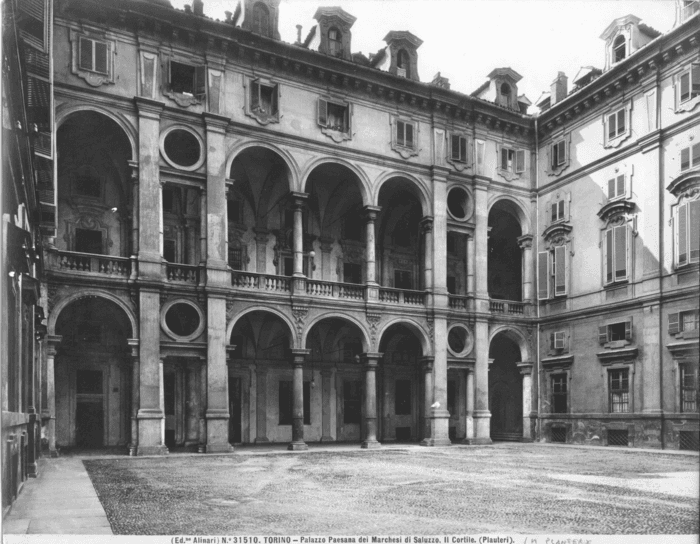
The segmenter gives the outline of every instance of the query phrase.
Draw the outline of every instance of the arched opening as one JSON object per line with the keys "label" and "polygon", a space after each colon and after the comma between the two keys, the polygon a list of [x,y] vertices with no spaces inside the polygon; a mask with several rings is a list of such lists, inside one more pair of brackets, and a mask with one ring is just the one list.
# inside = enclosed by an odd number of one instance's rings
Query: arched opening
{"label": "arched opening", "polygon": [[132,372],[127,339],[132,336],[131,325],[127,315],[116,303],[100,297],[85,297],[70,303],[58,316],[55,329],[56,334],[62,337],[55,360],[56,420],[56,446],[94,448],[109,446],[126,446],[131,437],[130,410],[131,406]]}
{"label": "arched opening", "polygon": [[410,78],[410,58],[408,52],[404,49],[399,49],[397,56],[397,74],[400,76]]}
{"label": "arched opening", "polygon": [[489,296],[493,299],[517,301],[522,301],[522,252],[518,240],[522,233],[521,225],[517,217],[515,208],[509,201],[499,201],[491,208],[488,221],[489,232],[488,245],[488,286]]}
{"label": "arched opening", "polygon": [[[291,438],[292,412],[292,387],[291,348],[293,344],[292,334],[287,323],[277,315],[263,310],[255,310],[244,315],[234,324],[229,342],[236,348],[228,354],[231,360],[229,367],[229,443],[252,442],[289,442]],[[255,406],[255,420],[251,422],[250,405]]]}
{"label": "arched opening", "polygon": [[613,62],[618,62],[622,60],[626,57],[626,39],[624,35],[620,35],[615,38],[613,45],[613,55],[614,59]]}
{"label": "arched opening", "polygon": [[[307,277],[329,281],[359,284],[366,282],[366,232],[360,181],[357,175],[344,165],[333,163],[325,163],[315,168],[309,176],[306,185],[306,190],[309,195],[308,204],[308,220],[305,241],[305,256],[310,259]],[[313,256],[306,252],[313,249]]]}
{"label": "arched opening", "polygon": [[93,111],[80,111],[69,116],[57,130],[58,219],[56,244],[59,250],[66,252],[61,260],[72,269],[91,270],[84,259],[71,253],[78,253],[127,257],[134,252],[136,243],[132,236],[132,219],[133,199],[128,161],[132,158],[130,141],[123,130],[116,122],[104,115]]}
{"label": "arched opening", "polygon": [[[329,440],[358,442],[365,434],[364,401],[365,397],[364,376],[360,355],[365,351],[362,331],[352,322],[339,318],[328,318],[320,321],[311,328],[306,338],[306,348],[310,350],[306,360],[307,372],[310,376],[311,414],[309,432],[304,434],[311,440]],[[335,411],[335,421],[331,421],[331,413]],[[334,408],[331,391],[335,391]]]}
{"label": "arched opening", "polygon": [[263,36],[270,37],[270,18],[269,11],[266,5],[261,2],[257,2],[253,7],[253,31]]}
{"label": "arched opening", "polygon": [[420,290],[426,287],[424,275],[424,243],[420,225],[423,215],[421,203],[415,187],[410,181],[403,178],[393,178],[383,184],[379,192],[379,205],[381,209],[377,221],[377,263],[378,281],[382,286],[405,290]]}
{"label": "arched opening", "polygon": [[521,361],[521,351],[517,343],[505,333],[499,333],[491,341],[489,352],[489,358],[493,360],[489,367],[489,409],[491,413],[491,440],[499,440],[520,441],[523,435],[523,413],[522,378],[516,364]]}
{"label": "arched opening", "polygon": [[331,27],[328,31],[328,35],[329,53],[330,55],[338,57],[342,56],[342,35],[340,31],[335,27]]}
{"label": "arched opening", "polygon": [[423,353],[420,340],[415,332],[405,324],[398,323],[389,327],[382,335],[379,350],[383,354],[380,377],[378,381],[378,413],[382,415],[379,420],[379,434],[382,441],[413,442],[423,438],[425,425],[420,423],[426,417],[424,404],[420,401],[425,397],[423,381],[421,375],[420,363]]}
{"label": "arched opening", "polygon": [[234,160],[231,167],[230,176],[234,181],[227,194],[228,242],[228,264],[235,271],[244,271],[291,276],[293,272],[293,242],[294,212],[293,201],[289,198],[291,177],[286,163],[276,152],[263,147],[251,147],[242,151]]}

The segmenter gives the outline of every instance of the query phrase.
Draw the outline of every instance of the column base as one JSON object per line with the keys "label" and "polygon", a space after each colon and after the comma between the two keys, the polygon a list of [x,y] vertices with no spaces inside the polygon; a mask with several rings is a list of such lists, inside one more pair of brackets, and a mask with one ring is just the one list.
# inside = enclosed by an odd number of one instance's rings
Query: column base
{"label": "column base", "polygon": [[376,440],[366,440],[361,443],[361,449],[377,449],[381,448],[381,443],[380,443]]}
{"label": "column base", "polygon": [[128,451],[128,455],[133,457],[137,455],[137,450],[138,446],[136,445],[130,445],[127,450]]}
{"label": "column base", "polygon": [[420,443],[421,446],[431,447],[438,446],[449,446],[453,444],[449,439],[445,438],[424,438]]}
{"label": "column base", "polygon": [[465,438],[462,442],[462,444],[469,445],[490,445],[494,442],[489,438],[482,437],[480,438]]}
{"label": "column base", "polygon": [[57,458],[59,457],[59,453],[58,450],[54,449],[49,449],[49,454],[50,458]]}
{"label": "column base", "polygon": [[257,437],[254,439],[254,443],[268,443],[271,441],[266,437]]}
{"label": "column base", "polygon": [[532,443],[535,441],[530,437],[523,437],[521,440],[522,443]]}
{"label": "column base", "polygon": [[30,478],[36,478],[38,475],[38,464],[36,463],[28,463],[27,466],[27,476]]}
{"label": "column base", "polygon": [[320,438],[320,442],[325,443],[331,442],[335,442],[335,439],[331,436],[323,436]]}
{"label": "column base", "polygon": [[169,454],[168,448],[164,445],[156,445],[154,446],[137,446],[136,453],[137,456],[150,455],[165,455]]}
{"label": "column base", "polygon": [[308,445],[303,441],[294,441],[296,442],[292,442],[288,445],[287,450],[292,451],[301,451],[308,450]]}
{"label": "column base", "polygon": [[234,448],[228,443],[222,443],[220,444],[206,444],[204,453],[229,453],[234,451]]}

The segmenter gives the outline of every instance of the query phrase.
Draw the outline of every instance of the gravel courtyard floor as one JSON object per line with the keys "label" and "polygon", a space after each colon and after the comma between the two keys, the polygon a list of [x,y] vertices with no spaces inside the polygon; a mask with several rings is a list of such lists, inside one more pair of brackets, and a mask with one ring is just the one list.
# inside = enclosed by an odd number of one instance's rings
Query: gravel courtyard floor
{"label": "gravel courtyard floor", "polygon": [[296,535],[421,535],[507,533],[542,534],[698,534],[698,457],[602,448],[551,447],[522,444],[501,444],[487,447],[410,448],[367,451],[311,451],[299,454],[275,453],[215,456],[176,456],[156,458],[90,459],[83,460],[115,534]]}

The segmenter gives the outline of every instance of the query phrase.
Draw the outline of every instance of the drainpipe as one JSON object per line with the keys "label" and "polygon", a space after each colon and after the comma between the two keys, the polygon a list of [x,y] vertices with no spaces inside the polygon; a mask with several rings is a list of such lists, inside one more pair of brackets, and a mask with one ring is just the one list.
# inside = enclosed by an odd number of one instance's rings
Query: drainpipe
{"label": "drainpipe", "polygon": [[[659,182],[658,186],[659,196],[659,256],[658,261],[659,271],[659,309],[658,313],[659,323],[659,337],[661,340],[664,329],[663,316],[663,306],[664,250],[664,229],[665,193],[664,183],[662,183],[664,170],[664,158],[663,147],[660,141],[657,149],[658,157],[658,176]],[[661,449],[665,450],[665,423],[664,400],[664,376],[663,372],[664,366],[663,362],[664,350],[664,345],[662,341],[659,341],[659,384],[660,406],[660,418],[661,428],[660,439]],[[661,95],[659,81],[660,77],[660,73],[657,69],[655,86],[656,90],[656,127],[657,131],[661,131]]]}
{"label": "drainpipe", "polygon": [[534,234],[535,244],[535,258],[536,262],[535,271],[535,284],[533,287],[534,297],[534,302],[536,306],[537,327],[535,357],[537,381],[537,395],[536,399],[537,423],[536,427],[538,440],[541,440],[541,418],[540,407],[541,389],[540,366],[540,355],[539,351],[541,330],[540,321],[539,290],[539,268],[538,264],[539,244],[539,165],[538,117],[535,117],[535,161],[536,205],[536,229]]}

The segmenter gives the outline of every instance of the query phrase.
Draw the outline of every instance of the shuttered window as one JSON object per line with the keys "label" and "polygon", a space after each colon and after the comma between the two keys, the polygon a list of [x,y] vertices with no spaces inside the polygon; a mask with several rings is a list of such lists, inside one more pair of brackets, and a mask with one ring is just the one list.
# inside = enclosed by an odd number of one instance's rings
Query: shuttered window
{"label": "shuttered window", "polygon": [[687,147],[681,149],[681,171],[684,171],[690,168],[700,166],[700,143],[697,143],[692,146]]}
{"label": "shuttered window", "polygon": [[550,265],[549,267],[550,256],[550,252],[538,252],[538,300],[545,300],[549,298],[549,275]]}
{"label": "shuttered window", "polygon": [[414,148],[414,127],[413,123],[397,120],[396,123],[396,144],[403,147]]}
{"label": "shuttered window", "polygon": [[629,237],[627,225],[622,225],[611,228],[605,231],[604,236],[603,252],[604,268],[604,283],[607,284],[628,279],[628,254],[629,246],[628,239]]}
{"label": "shuttered window", "polygon": [[550,333],[550,350],[561,350],[566,349],[566,333],[563,331],[558,331],[556,332]]}
{"label": "shuttered window", "polygon": [[679,80],[679,94],[680,104],[690,100],[700,95],[700,64],[692,64],[689,69],[681,74]]}
{"label": "shuttered window", "polygon": [[565,139],[558,142],[553,144],[552,144],[550,149],[551,157],[551,167],[556,168],[566,163],[567,159],[567,149]]}
{"label": "shuttered window", "polygon": [[624,108],[623,108],[607,116],[608,122],[608,138],[612,139],[625,134],[626,130],[626,120],[625,116],[626,112]]}
{"label": "shuttered window", "polygon": [[610,411],[613,413],[624,413],[629,412],[629,373],[627,369],[622,370],[611,370],[609,374],[610,400]]}
{"label": "shuttered window", "polygon": [[80,69],[103,74],[108,74],[108,48],[107,43],[83,37],[79,37],[79,65]]}
{"label": "shuttered window", "polygon": [[336,103],[323,99],[318,99],[318,124],[323,127],[345,133],[349,132],[350,126],[349,105]]}
{"label": "shuttered window", "polygon": [[465,137],[458,135],[451,135],[451,158],[453,161],[465,163],[467,162],[467,140]]}
{"label": "shuttered window", "polygon": [[567,277],[568,267],[566,246],[557,246],[554,251],[554,295],[558,296],[567,295]]}
{"label": "shuttered window", "polygon": [[278,114],[278,86],[264,84],[257,81],[252,81],[250,87],[250,107],[252,112],[257,113],[264,116],[273,117]]}
{"label": "shuttered window", "polygon": [[700,200],[696,200],[682,205],[678,206],[675,224],[676,233],[677,261],[678,267],[692,263],[700,262]]}
{"label": "shuttered window", "polygon": [[608,189],[607,191],[608,199],[612,200],[613,199],[624,196],[626,192],[626,182],[625,175],[623,174],[608,180]]}

